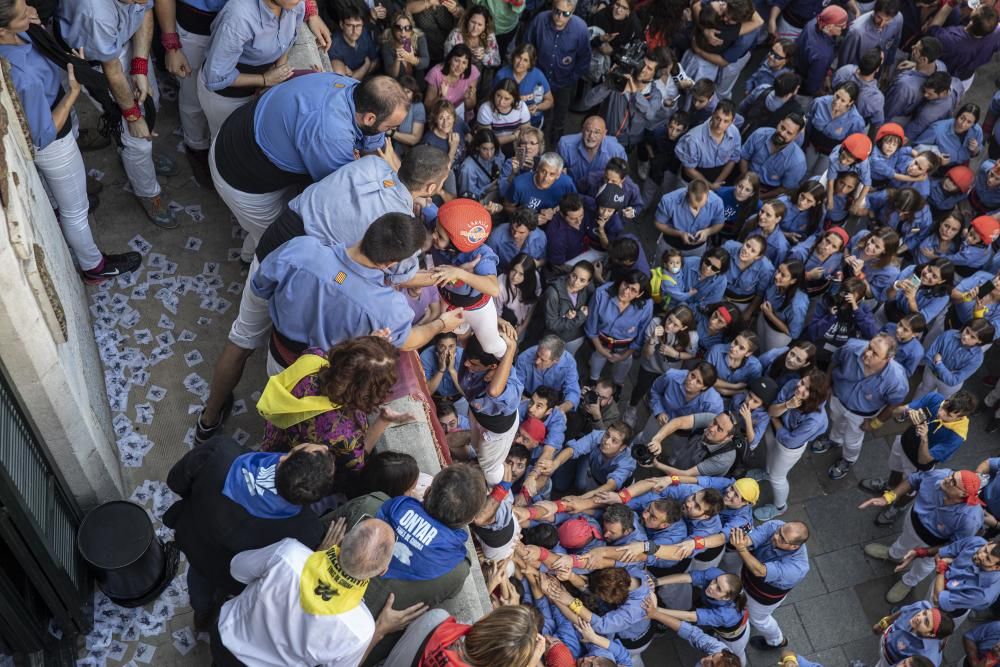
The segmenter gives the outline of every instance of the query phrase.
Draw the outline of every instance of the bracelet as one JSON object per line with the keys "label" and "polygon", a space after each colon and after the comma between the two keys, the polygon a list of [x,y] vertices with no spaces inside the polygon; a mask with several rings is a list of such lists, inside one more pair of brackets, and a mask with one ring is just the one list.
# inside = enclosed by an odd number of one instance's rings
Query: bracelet
{"label": "bracelet", "polygon": [[633,497],[630,491],[626,488],[621,490],[618,494],[619,498],[623,504],[627,504]]}
{"label": "bracelet", "polygon": [[566,507],[565,503],[561,500],[554,501],[557,513],[566,513]]}
{"label": "bracelet", "polygon": [[494,487],[489,495],[490,498],[498,502],[502,502],[505,498],[507,496],[508,490],[504,488],[499,484]]}
{"label": "bracelet", "polygon": [[881,495],[889,505],[895,502],[897,498],[897,494],[892,490],[887,490]]}
{"label": "bracelet", "polygon": [[891,623],[891,619],[889,616],[885,616],[878,621],[877,625],[880,629],[884,631],[889,627]]}
{"label": "bracelet", "polygon": [[550,553],[548,549],[543,547],[539,547],[539,560],[543,562],[549,557]]}
{"label": "bracelet", "polygon": [[131,59],[130,70],[130,75],[148,75],[148,58],[139,57],[135,57]]}
{"label": "bracelet", "polygon": [[121,114],[126,121],[133,122],[142,118],[142,109],[138,103],[135,103],[131,108],[121,110]]}
{"label": "bracelet", "polygon": [[878,417],[874,417],[869,420],[870,428],[877,429],[881,428],[885,424]]}
{"label": "bracelet", "polygon": [[791,663],[795,665],[800,665],[797,657],[794,653],[783,658],[779,665],[785,665]]}
{"label": "bracelet", "polygon": [[945,574],[948,570],[950,565],[948,562],[941,560],[943,561],[937,561],[935,565],[935,569],[936,573],[941,574]]}
{"label": "bracelet", "polygon": [[915,556],[921,558],[925,558],[930,556],[929,549],[925,547],[919,547],[914,550]]}
{"label": "bracelet", "polygon": [[672,486],[676,486],[680,484],[680,480],[679,476],[675,475],[671,476],[671,484]]}
{"label": "bracelet", "polygon": [[174,32],[170,33],[161,33],[160,40],[161,44],[165,50],[171,51],[172,50],[180,50],[182,47],[178,33]]}
{"label": "bracelet", "polygon": [[262,79],[262,87],[267,87],[267,83],[265,75],[262,73],[260,75]]}
{"label": "bracelet", "polygon": [[579,555],[572,555],[572,565],[573,569],[584,569],[585,565],[584,561],[582,559]]}
{"label": "bracelet", "polygon": [[701,551],[705,549],[705,538],[702,536],[694,536],[693,539],[695,546],[695,550]]}
{"label": "bracelet", "polygon": [[579,616],[580,612],[583,608],[583,602],[578,598],[574,598],[572,602],[568,606],[569,610],[576,615]]}
{"label": "bracelet", "polygon": [[305,11],[304,20],[308,21],[311,17],[318,16],[318,8],[315,0],[305,0]]}

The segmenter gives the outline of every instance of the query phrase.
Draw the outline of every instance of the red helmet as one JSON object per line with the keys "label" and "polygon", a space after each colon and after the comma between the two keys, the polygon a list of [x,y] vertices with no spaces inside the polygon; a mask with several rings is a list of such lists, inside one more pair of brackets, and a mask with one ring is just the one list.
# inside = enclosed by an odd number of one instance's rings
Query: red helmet
{"label": "red helmet", "polygon": [[842,144],[843,149],[860,161],[868,160],[872,150],[872,142],[867,135],[860,133],[854,133],[845,138]]}
{"label": "red helmet", "polygon": [[459,198],[450,201],[442,205],[438,211],[438,222],[446,232],[453,245],[461,252],[470,252],[481,246],[488,238],[492,229],[492,222],[490,212],[481,204],[471,199]]}

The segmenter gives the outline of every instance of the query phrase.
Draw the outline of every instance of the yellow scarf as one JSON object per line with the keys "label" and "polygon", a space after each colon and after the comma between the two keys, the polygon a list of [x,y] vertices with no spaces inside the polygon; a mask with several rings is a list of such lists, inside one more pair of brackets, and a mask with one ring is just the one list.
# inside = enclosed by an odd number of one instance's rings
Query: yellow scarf
{"label": "yellow scarf", "polygon": [[969,423],[969,417],[962,417],[957,420],[949,422],[939,422],[939,428],[946,428],[954,432],[961,437],[963,441],[967,439]]}
{"label": "yellow scarf", "polygon": [[290,391],[304,378],[315,373],[329,365],[324,357],[311,354],[306,354],[299,357],[293,364],[277,375],[270,378],[257,404],[259,414],[279,429],[285,429],[329,411],[338,409],[342,406],[332,403],[326,396],[307,396],[300,398],[294,396]]}
{"label": "yellow scarf", "polygon": [[361,602],[370,580],[359,580],[345,573],[339,563],[339,546],[335,546],[327,551],[315,552],[308,557],[300,577],[300,605],[306,613],[314,615],[332,615],[346,612],[358,606]]}

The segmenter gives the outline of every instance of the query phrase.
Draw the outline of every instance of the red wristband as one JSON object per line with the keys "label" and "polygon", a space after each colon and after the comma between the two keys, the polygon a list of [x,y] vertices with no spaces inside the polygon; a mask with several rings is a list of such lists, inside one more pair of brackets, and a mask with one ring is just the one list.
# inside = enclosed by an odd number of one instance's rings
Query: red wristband
{"label": "red wristband", "polygon": [[680,485],[681,481],[679,477],[680,476],[673,475],[675,476],[671,476],[671,485],[674,486]]}
{"label": "red wristband", "polygon": [[696,536],[693,538],[695,549],[700,551],[705,549],[705,538],[701,536]]}
{"label": "red wristband", "polygon": [[499,502],[503,501],[507,495],[508,491],[500,485],[496,485],[493,489],[490,494],[490,498],[491,498]]}
{"label": "red wristband", "polygon": [[549,550],[543,547],[539,547],[539,559],[542,563],[547,559],[550,554]]}
{"label": "red wristband", "polygon": [[620,499],[623,504],[627,504],[633,497],[631,493],[628,489],[622,489],[618,495]]}
{"label": "red wristband", "polygon": [[935,567],[936,572],[939,574],[943,574],[947,572],[949,568],[949,563],[945,561],[937,561]]}
{"label": "red wristband", "polygon": [[305,0],[305,12],[304,19],[307,20],[313,17],[318,15],[318,10],[317,5],[315,0]]}
{"label": "red wristband", "polygon": [[560,500],[554,501],[557,513],[566,513],[566,507],[564,502]]}
{"label": "red wristband", "polygon": [[572,567],[575,569],[584,569],[584,564],[580,556],[574,555],[572,559]]}
{"label": "red wristband", "polygon": [[142,109],[138,103],[129,108],[121,110],[121,114],[128,122],[132,122],[141,118],[142,116]]}
{"label": "red wristband", "polygon": [[916,557],[923,558],[929,557],[930,555],[928,548],[924,547],[919,547],[914,550],[914,554],[915,552]]}
{"label": "red wristband", "polygon": [[175,32],[171,33],[161,33],[160,39],[162,47],[166,50],[180,50],[182,47],[178,33]]}
{"label": "red wristband", "polygon": [[530,520],[534,520],[538,517],[541,512],[540,508],[533,506],[528,508],[528,515]]}
{"label": "red wristband", "polygon": [[530,503],[532,497],[530,493],[526,488],[522,486],[520,493],[521,496]]}
{"label": "red wristband", "polygon": [[135,57],[131,59],[130,70],[130,74],[135,75],[148,75],[148,58]]}

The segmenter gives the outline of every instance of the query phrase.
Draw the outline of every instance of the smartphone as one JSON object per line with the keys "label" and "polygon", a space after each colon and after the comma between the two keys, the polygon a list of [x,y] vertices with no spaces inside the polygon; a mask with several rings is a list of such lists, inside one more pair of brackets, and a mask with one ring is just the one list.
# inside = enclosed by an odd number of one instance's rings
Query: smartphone
{"label": "smartphone", "polygon": [[402,45],[405,50],[410,51],[412,46],[412,42],[410,37],[404,37],[402,41]]}
{"label": "smartphone", "polygon": [[919,288],[921,285],[921,280],[919,276],[915,273],[909,277],[909,281],[914,287]]}
{"label": "smartphone", "polygon": [[992,280],[989,280],[979,286],[977,294],[978,298],[983,298],[989,295],[993,291],[995,287]]}
{"label": "smartphone", "polygon": [[515,150],[515,156],[519,164],[523,165],[525,158],[526,149],[522,146],[518,146]]}

